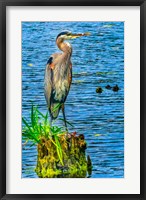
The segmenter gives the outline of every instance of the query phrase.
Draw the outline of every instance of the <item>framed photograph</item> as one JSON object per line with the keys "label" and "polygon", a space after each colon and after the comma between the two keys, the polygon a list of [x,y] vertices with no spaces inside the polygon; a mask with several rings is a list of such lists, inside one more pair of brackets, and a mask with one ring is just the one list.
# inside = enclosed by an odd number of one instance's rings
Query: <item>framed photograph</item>
{"label": "framed photograph", "polygon": [[1,43],[0,90],[1,102],[0,106],[1,114],[0,126],[1,130],[0,139],[0,179],[1,199],[47,199],[60,198],[77,199],[81,198],[112,199],[129,199],[146,200],[145,187],[145,168],[146,164],[145,151],[145,127],[144,123],[146,110],[145,105],[145,48],[146,23],[145,19],[146,7],[145,1],[132,0],[96,1],[33,1],[22,1],[0,1],[1,13]]}

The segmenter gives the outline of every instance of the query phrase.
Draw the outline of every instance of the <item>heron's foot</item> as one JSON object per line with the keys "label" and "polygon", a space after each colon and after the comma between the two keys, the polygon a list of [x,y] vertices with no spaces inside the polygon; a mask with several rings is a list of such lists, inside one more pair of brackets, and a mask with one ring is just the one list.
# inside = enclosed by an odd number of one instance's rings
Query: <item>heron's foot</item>
{"label": "heron's foot", "polygon": [[71,138],[71,134],[69,132],[67,128],[66,127],[65,137],[67,138]]}
{"label": "heron's foot", "polygon": [[67,133],[66,135],[66,139],[70,139],[71,138],[71,134]]}
{"label": "heron's foot", "polygon": [[69,133],[67,130],[66,134],[66,138],[77,137],[77,132],[75,132]]}
{"label": "heron's foot", "polygon": [[66,130],[65,137],[67,138],[71,137],[70,136],[69,132],[67,131]]}

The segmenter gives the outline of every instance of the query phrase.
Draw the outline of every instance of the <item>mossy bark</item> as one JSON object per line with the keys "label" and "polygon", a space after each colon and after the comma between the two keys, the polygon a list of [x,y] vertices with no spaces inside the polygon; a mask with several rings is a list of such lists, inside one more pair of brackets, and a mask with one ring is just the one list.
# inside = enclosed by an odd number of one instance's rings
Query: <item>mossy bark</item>
{"label": "mossy bark", "polygon": [[[38,145],[38,154],[36,170],[37,175],[41,178],[53,178],[57,177],[66,178],[82,178],[87,177],[88,174],[91,174],[91,170],[92,166],[91,161],[89,156],[88,155],[86,159],[86,152],[85,154],[86,147],[86,143],[83,135],[76,136],[75,134],[68,134],[68,136],[64,135],[60,135],[58,138],[59,143],[61,148],[61,152],[57,147],[55,144],[55,139],[53,138],[49,139],[43,138],[41,138],[41,142]],[[60,151],[59,153],[57,152]]]}

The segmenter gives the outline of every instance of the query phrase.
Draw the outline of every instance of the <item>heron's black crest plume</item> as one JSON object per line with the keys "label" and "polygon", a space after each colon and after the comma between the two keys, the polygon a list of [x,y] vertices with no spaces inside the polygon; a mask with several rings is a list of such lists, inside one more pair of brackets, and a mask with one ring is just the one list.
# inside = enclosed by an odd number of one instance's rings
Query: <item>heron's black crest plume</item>
{"label": "heron's black crest plume", "polygon": [[67,35],[72,34],[68,31],[64,31],[60,33],[59,33],[57,37],[56,38],[56,39],[62,35]]}

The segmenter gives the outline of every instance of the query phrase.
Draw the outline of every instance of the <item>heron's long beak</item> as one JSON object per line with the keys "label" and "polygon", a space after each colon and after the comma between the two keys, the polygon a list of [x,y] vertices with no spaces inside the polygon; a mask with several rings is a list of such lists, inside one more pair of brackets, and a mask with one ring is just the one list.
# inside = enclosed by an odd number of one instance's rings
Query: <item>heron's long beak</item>
{"label": "heron's long beak", "polygon": [[80,33],[76,34],[71,34],[70,38],[73,39],[83,36],[89,36],[91,34],[88,32],[84,33]]}

